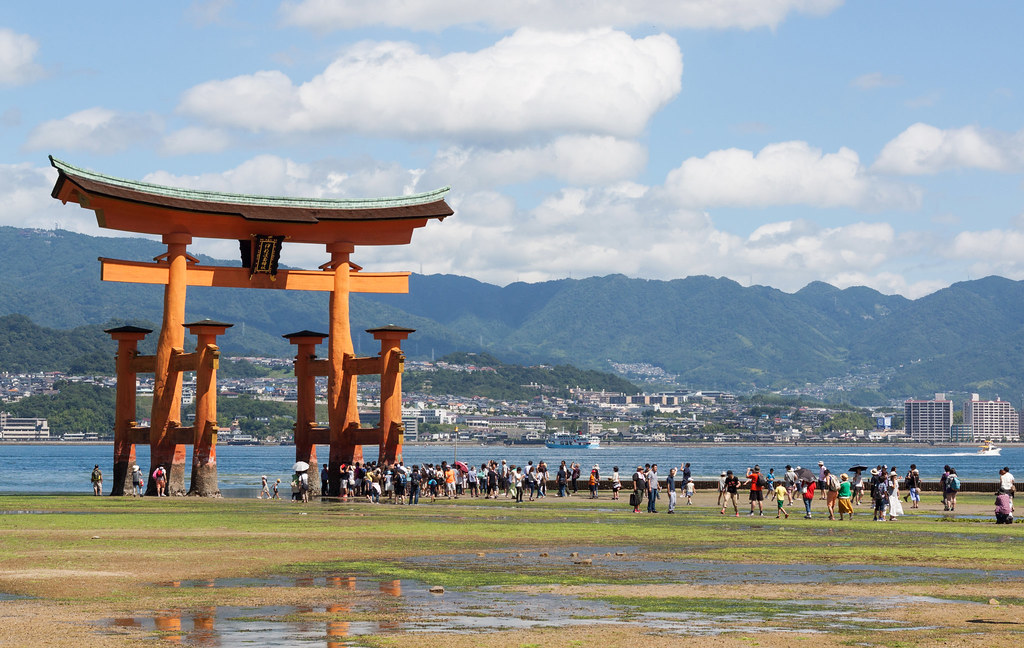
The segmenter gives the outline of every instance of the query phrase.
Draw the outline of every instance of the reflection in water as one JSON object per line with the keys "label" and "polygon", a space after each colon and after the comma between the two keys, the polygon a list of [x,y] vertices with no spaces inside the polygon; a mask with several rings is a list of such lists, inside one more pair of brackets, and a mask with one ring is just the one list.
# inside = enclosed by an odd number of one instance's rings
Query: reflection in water
{"label": "reflection in water", "polygon": [[390,596],[399,597],[402,595],[401,584],[401,580],[394,580],[390,581],[384,581],[379,584],[379,591],[384,594]]}
{"label": "reflection in water", "polygon": [[181,625],[181,615],[180,611],[174,610],[165,610],[157,613],[154,617],[155,628],[163,634],[162,638],[170,642],[179,643],[182,641]]}
{"label": "reflection in water", "polygon": [[215,606],[201,608],[193,615],[193,631],[189,635],[190,642],[200,646],[213,646],[218,644],[218,636],[214,626],[217,610]]}
{"label": "reflection in water", "polygon": [[[350,628],[350,622],[341,620],[329,620],[326,625],[327,643],[327,648],[345,648],[349,645],[341,640],[349,636]],[[327,606],[326,612],[333,614],[339,614],[348,613],[352,610],[348,604],[338,604]]]}

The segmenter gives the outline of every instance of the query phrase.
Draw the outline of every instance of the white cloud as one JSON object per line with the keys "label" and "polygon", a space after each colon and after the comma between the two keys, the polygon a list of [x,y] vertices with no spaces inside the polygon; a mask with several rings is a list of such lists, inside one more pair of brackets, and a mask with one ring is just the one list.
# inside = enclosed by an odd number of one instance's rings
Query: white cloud
{"label": "white cloud", "polygon": [[194,86],[184,94],[178,110],[214,125],[287,133],[344,130],[393,136],[469,135],[492,138],[525,133],[589,133],[631,137],[643,131],[652,115],[680,92],[683,57],[675,40],[666,34],[639,39],[606,28],[565,34],[523,29],[478,52],[458,52],[434,57],[419,51],[414,44],[393,42],[363,43],[352,46],[311,81],[296,85],[281,71],[267,71]]}
{"label": "white cloud", "polygon": [[477,189],[525,182],[541,176],[549,176],[576,185],[588,185],[611,182],[631,177],[642,171],[647,159],[646,148],[639,143],[606,136],[563,136],[543,146],[496,150],[479,147],[452,147],[439,151],[424,180],[427,186],[449,184],[465,192]]}
{"label": "white cloud", "polygon": [[362,198],[400,195],[417,192],[422,170],[408,170],[396,164],[381,163],[363,159],[337,160],[324,160],[313,163],[301,163],[285,158],[267,154],[257,156],[229,170],[195,175],[177,175],[162,171],[151,173],[143,177],[144,181],[167,186],[247,194],[326,198]]}
{"label": "white cloud", "polygon": [[861,75],[850,82],[852,86],[865,90],[869,90],[884,87],[895,87],[903,85],[904,81],[902,77],[898,75],[886,75],[880,72],[874,72]]}
{"label": "white cloud", "polygon": [[690,158],[667,175],[666,190],[682,205],[688,207],[789,205],[803,204],[819,207],[834,207],[847,206],[871,209],[887,207],[914,208],[920,204],[920,192],[917,188],[885,181],[870,174],[861,165],[857,153],[844,147],[835,153],[827,154],[799,140],[768,145],[756,154],[750,151],[735,149],[714,151],[702,158]]}
{"label": "white cloud", "polygon": [[158,137],[163,128],[162,119],[151,114],[122,113],[99,107],[95,107],[75,113],[61,119],[46,121],[35,127],[29,135],[24,148],[31,150],[83,150],[98,153],[113,153],[139,146]]}
{"label": "white cloud", "polygon": [[29,163],[15,164],[0,164],[0,213],[0,225],[25,228],[51,229],[56,226],[71,231],[99,234],[95,216],[92,211],[81,209],[76,205],[66,207],[50,196],[58,172],[50,167],[37,167]]}
{"label": "white cloud", "polygon": [[19,34],[7,28],[0,28],[0,85],[20,85],[34,80],[42,76],[44,69],[34,60],[38,50],[38,43],[30,36],[23,34]]}
{"label": "white cloud", "polygon": [[966,231],[958,233],[955,237],[948,253],[948,257],[969,262],[971,276],[978,277],[997,274],[1013,279],[1024,279],[1024,232],[1018,229],[994,230],[983,231]]}
{"label": "white cloud", "polygon": [[911,299],[915,299],[928,295],[948,286],[949,281],[933,280],[909,281],[905,276],[897,272],[881,271],[874,273],[852,272],[843,272],[823,280],[841,289],[858,286],[867,286],[885,294],[898,294]]}
{"label": "white cloud", "polygon": [[613,26],[622,28],[655,25],[659,28],[729,28],[752,29],[762,27],[775,28],[792,12],[820,15],[827,14],[842,4],[842,0],[595,0],[588,2],[566,2],[527,0],[506,0],[502,2],[481,2],[477,0],[443,0],[427,3],[402,0],[303,0],[299,2],[284,2],[281,9],[286,23],[318,30],[343,29],[380,25],[421,30],[438,30],[457,25],[482,25],[502,30],[528,26],[550,29],[576,29],[590,27]]}
{"label": "white cloud", "polygon": [[983,131],[972,125],[957,129],[942,129],[923,123],[915,123],[884,146],[872,168],[881,172],[909,175],[925,175],[958,168],[973,168],[998,171],[1015,171],[1024,168],[1024,131],[1005,133],[994,131]]}
{"label": "white cloud", "polygon": [[199,153],[216,153],[227,149],[230,145],[231,141],[227,134],[220,130],[197,127],[187,127],[166,135],[163,139],[162,148],[164,153],[171,155],[183,155]]}

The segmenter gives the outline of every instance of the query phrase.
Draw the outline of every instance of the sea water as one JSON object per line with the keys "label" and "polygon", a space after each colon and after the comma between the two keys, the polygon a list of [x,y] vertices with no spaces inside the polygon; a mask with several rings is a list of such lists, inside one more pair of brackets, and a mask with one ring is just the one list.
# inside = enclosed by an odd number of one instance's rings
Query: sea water
{"label": "sea water", "polygon": [[[543,446],[459,445],[405,445],[403,458],[407,465],[459,461],[478,466],[492,459],[516,465],[545,461],[553,475],[561,461],[580,463],[582,484],[595,464],[605,479],[617,465],[625,480],[638,464],[657,463],[662,474],[689,461],[694,478],[715,478],[727,468],[742,475],[757,463],[765,473],[771,468],[781,477],[787,464],[817,470],[819,460],[837,474],[859,464],[871,467],[881,464],[897,468],[901,477],[915,463],[925,481],[937,481],[946,463],[955,467],[962,480],[997,480],[1000,467],[1007,466],[1016,474],[1024,474],[1024,446],[1002,448],[1002,456],[980,456],[974,447],[952,447],[865,445],[795,446],[765,445],[666,446],[608,445],[595,449],[549,449]],[[0,445],[0,493],[60,493],[91,492],[90,475],[94,465],[99,465],[105,476],[104,491],[108,493],[111,487],[113,447],[109,444],[22,445]],[[218,484],[225,495],[259,487],[262,474],[272,483],[279,478],[288,486],[295,457],[295,446],[221,446],[217,448]],[[149,447],[138,445],[137,462],[145,472],[149,469]],[[329,447],[317,446],[317,455],[321,466],[329,458]],[[364,454],[365,460],[377,459],[376,447],[367,446]],[[186,488],[191,466],[191,453],[186,461]],[[291,488],[282,488],[282,496],[287,497]]]}

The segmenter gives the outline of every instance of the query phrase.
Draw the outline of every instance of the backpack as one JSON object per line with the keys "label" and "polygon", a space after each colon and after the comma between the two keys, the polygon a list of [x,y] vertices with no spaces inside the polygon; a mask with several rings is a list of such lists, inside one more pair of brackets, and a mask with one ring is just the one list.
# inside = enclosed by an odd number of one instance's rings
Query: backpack
{"label": "backpack", "polygon": [[947,485],[951,491],[959,491],[961,486],[960,479],[955,473],[951,473],[947,479]]}
{"label": "backpack", "polygon": [[887,481],[883,480],[877,483],[876,490],[876,495],[878,499],[884,499],[888,497],[889,491],[889,485]]}

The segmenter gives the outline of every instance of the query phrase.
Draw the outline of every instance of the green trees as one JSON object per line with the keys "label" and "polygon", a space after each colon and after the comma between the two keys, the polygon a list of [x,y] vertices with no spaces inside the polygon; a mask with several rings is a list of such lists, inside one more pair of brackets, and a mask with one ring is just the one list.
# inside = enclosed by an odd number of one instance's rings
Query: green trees
{"label": "green trees", "polygon": [[97,385],[82,383],[73,383],[64,381],[56,383],[58,394],[32,396],[4,406],[5,410],[18,417],[41,418],[48,419],[51,433],[57,435],[73,432],[82,432],[104,436],[112,436],[114,427],[115,397],[115,390]]}

